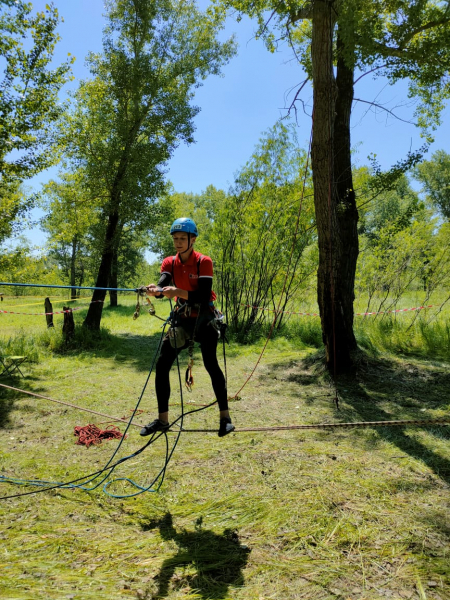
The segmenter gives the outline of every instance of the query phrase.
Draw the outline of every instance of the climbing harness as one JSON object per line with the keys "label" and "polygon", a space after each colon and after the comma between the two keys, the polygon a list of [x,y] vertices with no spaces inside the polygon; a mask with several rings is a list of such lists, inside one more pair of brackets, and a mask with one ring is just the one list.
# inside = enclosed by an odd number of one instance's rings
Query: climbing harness
{"label": "climbing harness", "polygon": [[[202,309],[200,304],[190,305],[178,298],[175,306],[170,315],[167,321],[170,325],[167,334],[171,347],[175,349],[182,349],[188,342],[188,362],[185,374],[185,384],[187,391],[191,392],[194,384],[194,379],[193,374],[195,338]],[[217,333],[218,338],[225,335],[226,324],[224,322],[224,315],[217,309],[210,305],[212,316],[207,325],[211,324]],[[143,286],[137,290],[137,301],[133,319],[135,320],[139,317],[141,309],[141,297],[146,296],[147,288]],[[188,331],[183,325],[183,319],[195,317],[195,323],[192,331]],[[146,297],[149,314],[165,321],[156,315],[156,310],[150,299]],[[199,278],[200,272],[200,265],[204,255],[200,255],[197,261],[197,275]],[[172,258],[172,282],[176,286],[174,271],[175,255]],[[157,289],[162,292],[161,288]]]}
{"label": "climbing harness", "polygon": [[[192,388],[194,384],[193,370],[194,362],[193,353],[194,355],[195,337],[197,332],[201,308],[200,304],[189,305],[178,300],[171,316],[172,316],[171,325],[168,332],[169,339],[172,347],[176,349],[182,349],[188,342],[188,364],[185,373],[185,385],[188,392],[192,392]],[[195,316],[195,321],[192,331],[186,329],[183,325],[183,320]]]}
{"label": "climbing harness", "polygon": [[175,326],[173,323],[168,330],[168,336],[171,346],[176,349],[184,346],[186,342],[186,333],[184,329],[180,326]]}

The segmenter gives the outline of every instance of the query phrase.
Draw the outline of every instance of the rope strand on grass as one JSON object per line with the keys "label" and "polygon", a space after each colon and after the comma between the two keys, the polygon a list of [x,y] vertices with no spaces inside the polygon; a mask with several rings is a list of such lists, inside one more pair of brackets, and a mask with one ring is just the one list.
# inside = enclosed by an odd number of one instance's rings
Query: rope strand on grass
{"label": "rope strand on grass", "polygon": [[[32,396],[39,398],[44,399],[73,408],[81,411],[88,412],[95,415],[104,417],[111,421],[123,422],[127,424],[129,423],[129,419],[124,418],[120,418],[108,415],[91,409],[80,407],[71,403],[66,402],[59,400],[54,399],[43,395],[38,394],[0,383],[0,387],[6,388],[11,390]],[[144,425],[131,422],[130,425],[141,428]]]}
{"label": "rope strand on grass", "polygon": [[[322,429],[347,428],[382,427],[389,426],[397,426],[414,425],[421,426],[434,425],[445,426],[450,424],[450,417],[445,419],[419,420],[376,421],[349,422],[337,423],[322,423],[307,425],[275,426],[273,427],[260,427],[235,429],[234,433],[247,432],[263,432],[293,430]],[[217,433],[217,430],[201,429],[182,429],[182,433]]]}
{"label": "rope strand on grass", "polygon": [[[259,427],[247,428],[237,428],[234,433],[245,432],[276,431],[310,429],[357,428],[414,425],[420,426],[435,425],[444,426],[450,424],[450,418],[442,419],[420,420],[371,421],[348,422],[338,423],[328,423],[306,424],[286,426]],[[15,391],[45,399],[55,402],[83,411],[91,413],[108,418],[111,421],[129,422],[128,419],[114,417],[69,403],[57,400],[44,396],[2,384],[0,384],[1,387],[7,388]],[[181,431],[188,433],[217,433],[217,429],[186,429],[182,428]],[[131,422],[130,425],[141,428],[143,425]],[[208,407],[212,404],[207,405],[197,405],[200,407]]]}

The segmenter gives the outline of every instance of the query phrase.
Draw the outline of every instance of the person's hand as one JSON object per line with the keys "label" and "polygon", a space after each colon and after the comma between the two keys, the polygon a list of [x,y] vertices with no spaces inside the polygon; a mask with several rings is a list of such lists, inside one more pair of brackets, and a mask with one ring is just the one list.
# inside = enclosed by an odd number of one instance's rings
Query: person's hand
{"label": "person's hand", "polygon": [[162,292],[161,288],[160,288],[154,284],[151,284],[146,287],[147,293],[147,295],[152,296],[156,296],[161,294]]}
{"label": "person's hand", "polygon": [[177,288],[173,286],[167,286],[162,289],[162,294],[166,297],[171,299],[178,295],[178,288]]}

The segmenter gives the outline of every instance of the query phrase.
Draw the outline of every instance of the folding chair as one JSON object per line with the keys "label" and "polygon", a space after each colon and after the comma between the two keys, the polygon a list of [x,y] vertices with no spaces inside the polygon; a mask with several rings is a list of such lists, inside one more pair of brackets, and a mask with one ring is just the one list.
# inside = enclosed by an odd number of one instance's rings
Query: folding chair
{"label": "folding chair", "polygon": [[0,362],[3,368],[4,369],[0,372],[0,376],[12,376],[17,370],[23,378],[24,376],[20,368],[20,365],[27,360],[27,356],[0,356]]}

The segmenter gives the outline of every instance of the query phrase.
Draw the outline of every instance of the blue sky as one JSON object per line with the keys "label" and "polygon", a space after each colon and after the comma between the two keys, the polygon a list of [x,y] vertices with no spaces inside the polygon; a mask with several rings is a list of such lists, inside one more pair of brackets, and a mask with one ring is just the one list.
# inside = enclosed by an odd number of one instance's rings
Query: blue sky
{"label": "blue sky", "polygon": [[[286,115],[285,107],[291,104],[296,88],[306,77],[286,46],[273,54],[267,51],[262,41],[254,39],[255,24],[245,17],[239,24],[231,17],[222,36],[227,37],[235,33],[239,46],[238,53],[223,70],[223,77],[210,76],[196,92],[195,102],[202,110],[195,120],[196,132],[196,143],[189,146],[183,145],[177,149],[168,166],[168,176],[177,191],[199,193],[210,184],[226,190],[232,182],[234,173],[248,160],[263,132],[273,126],[277,119]],[[382,111],[370,109],[368,104],[357,103],[352,118],[352,144],[355,150],[355,164],[368,164],[367,156],[374,152],[384,169],[401,159],[411,149],[418,149],[422,143],[418,130],[412,125],[394,119]],[[89,51],[102,51],[102,31],[104,24],[102,0],[56,0],[55,4],[64,20],[58,29],[62,38],[55,50],[55,63],[61,63],[69,52],[77,58],[73,68],[75,79],[69,87],[76,86],[79,80],[90,76],[85,66],[85,57]],[[358,83],[355,90],[355,97],[383,104],[391,110],[400,105],[405,105],[395,110],[402,119],[410,119],[413,107],[406,105],[406,86],[398,85],[392,88],[382,79],[374,80],[368,75]],[[436,134],[436,140],[429,153],[438,149],[449,151],[449,109],[447,106],[442,119],[443,125]],[[298,106],[298,139],[306,149],[310,136],[311,120]],[[31,185],[38,188],[58,172],[54,169],[33,179]],[[37,229],[25,233],[33,244],[43,244],[44,236]],[[311,108],[312,95],[310,88],[302,94],[303,101]],[[48,0],[36,0],[33,4],[36,10],[42,10]],[[203,10],[209,4],[209,0],[200,0],[199,5]]]}

